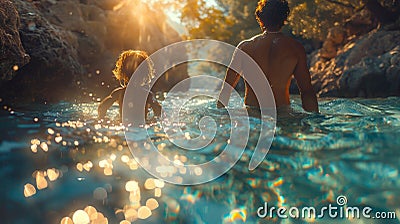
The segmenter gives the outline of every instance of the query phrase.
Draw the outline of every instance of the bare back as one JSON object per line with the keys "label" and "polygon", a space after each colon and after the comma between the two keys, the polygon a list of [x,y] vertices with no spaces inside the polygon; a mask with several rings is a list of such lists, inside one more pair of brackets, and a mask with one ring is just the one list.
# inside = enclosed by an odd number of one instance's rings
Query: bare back
{"label": "bare back", "polygon": [[[240,48],[254,59],[260,67],[266,76],[271,86],[275,99],[276,106],[290,105],[289,96],[289,87],[292,76],[295,72],[297,64],[300,60],[299,47],[299,43],[290,37],[287,37],[280,33],[273,33],[269,34],[266,33],[256,36],[249,40],[243,42],[239,47]],[[252,88],[246,88],[246,98],[245,100],[247,105],[255,106],[259,105]]]}
{"label": "bare back", "polygon": [[[316,95],[311,84],[311,80],[306,58],[304,47],[300,43],[293,39],[285,36],[281,33],[272,33],[268,34],[264,33],[242,42],[237,47],[245,52],[256,61],[266,76],[272,89],[277,107],[290,105],[289,94],[289,87],[292,75],[294,75],[301,94],[302,104],[303,108],[308,111],[318,112],[318,105]],[[220,107],[227,104],[230,95],[230,91],[228,85],[235,87],[240,79],[240,74],[228,67],[225,78],[225,82],[221,90],[217,106]],[[259,107],[259,103],[253,91],[246,83],[246,87],[245,104],[250,106]],[[241,58],[234,55],[230,64],[242,65]]]}

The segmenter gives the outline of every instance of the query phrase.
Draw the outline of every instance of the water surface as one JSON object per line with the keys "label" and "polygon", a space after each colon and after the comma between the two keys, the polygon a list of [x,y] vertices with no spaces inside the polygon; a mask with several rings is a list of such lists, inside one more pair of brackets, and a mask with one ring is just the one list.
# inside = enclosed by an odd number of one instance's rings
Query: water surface
{"label": "water surface", "polygon": [[[22,105],[9,109],[5,103],[0,113],[0,138],[1,218],[6,223],[58,223],[66,217],[78,219],[82,209],[98,222],[118,223],[125,220],[141,223],[264,223],[272,219],[259,219],[256,214],[257,208],[267,203],[276,206],[312,206],[319,207],[335,203],[339,194],[347,197],[349,206],[369,206],[375,211],[396,211],[399,218],[400,206],[399,152],[400,138],[400,98],[372,99],[321,99],[319,103],[321,114],[307,114],[302,111],[299,97],[292,96],[293,111],[279,118],[277,130],[272,147],[263,163],[253,172],[248,171],[248,161],[258,137],[252,132],[247,149],[241,160],[226,174],[212,182],[196,186],[177,186],[156,180],[137,164],[125,143],[123,128],[111,122],[98,123],[96,119],[96,103],[77,104],[64,102],[54,105]],[[149,127],[150,138],[170,157],[183,162],[193,161],[202,162],[212,159],[226,143],[230,132],[229,117],[224,110],[216,109],[212,100],[196,99],[181,113],[182,121],[187,123],[185,130],[192,138],[199,134],[196,123],[205,114],[215,118],[219,125],[215,141],[204,150],[190,154],[174,147],[168,140],[157,122]],[[312,218],[299,220],[274,220],[284,223],[316,221]],[[380,220],[340,220],[344,222],[380,223]],[[257,130],[258,118],[250,118],[251,127]],[[109,115],[112,119],[118,116],[118,110],[115,106]],[[384,223],[399,223],[398,218]],[[147,208],[155,208],[149,215]],[[324,219],[317,221],[329,222],[333,220]],[[137,136],[139,142],[143,136]]]}

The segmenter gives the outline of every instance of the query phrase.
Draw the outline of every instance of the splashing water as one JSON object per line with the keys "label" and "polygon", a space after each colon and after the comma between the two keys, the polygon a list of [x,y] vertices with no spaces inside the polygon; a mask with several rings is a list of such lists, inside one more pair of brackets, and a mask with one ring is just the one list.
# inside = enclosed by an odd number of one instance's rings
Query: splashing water
{"label": "splashing water", "polygon": [[[272,147],[263,163],[251,173],[248,169],[248,162],[256,143],[257,133],[252,133],[246,150],[239,162],[228,173],[209,183],[195,186],[176,186],[151,177],[131,155],[124,138],[124,128],[112,121],[100,123],[95,119],[97,104],[93,103],[81,104],[61,103],[52,106],[28,105],[12,108],[4,107],[0,114],[1,130],[0,149],[2,192],[0,197],[2,217],[5,222],[38,223],[108,222],[113,223],[158,223],[162,222],[195,223],[254,223],[265,221],[278,221],[278,219],[262,220],[257,217],[256,210],[266,202],[275,206],[312,206],[319,207],[335,202],[337,195],[346,195],[349,205],[360,206],[369,206],[376,211],[395,211],[399,214],[400,200],[399,158],[400,132],[400,98],[374,99],[320,99],[321,114],[302,113],[300,98],[292,96],[292,109],[288,114],[279,116],[277,130]],[[187,138],[194,138],[199,135],[198,121],[205,115],[214,117],[219,125],[216,137],[210,145],[196,152],[187,152],[171,144],[157,122],[148,126],[148,133],[161,152],[177,164],[194,164],[210,160],[224,148],[231,128],[229,117],[224,109],[216,109],[212,100],[195,98],[181,112],[182,128]],[[172,172],[188,172],[180,169],[159,167],[167,175]],[[112,119],[118,117],[118,108],[114,107],[108,114]],[[250,123],[255,131],[259,122],[257,118],[251,118]],[[145,140],[145,136],[139,136],[131,133],[133,138],[139,142]],[[208,175],[196,170],[198,175]]]}

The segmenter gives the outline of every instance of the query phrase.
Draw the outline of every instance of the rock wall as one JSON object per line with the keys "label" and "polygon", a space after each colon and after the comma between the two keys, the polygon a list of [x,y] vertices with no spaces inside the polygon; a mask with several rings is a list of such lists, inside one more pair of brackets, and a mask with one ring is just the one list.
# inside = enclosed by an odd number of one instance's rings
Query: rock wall
{"label": "rock wall", "polygon": [[[14,75],[5,72],[2,65],[0,70],[2,77],[1,95],[17,96],[21,98],[28,96],[35,101],[49,101],[63,99],[75,99],[86,95],[95,98],[102,97],[118,84],[112,76],[111,70],[113,69],[115,60],[122,51],[128,49],[140,49],[151,53],[171,43],[181,40],[180,35],[167,24],[165,15],[154,11],[140,1],[96,0],[38,0],[34,1],[17,0],[13,1],[18,13],[14,13],[15,27],[18,27],[18,17],[21,22],[19,29],[20,38],[24,51],[30,55],[30,62],[24,64],[22,59],[16,61],[6,60],[9,65],[19,64],[19,69]],[[164,77],[156,84],[155,91],[161,91],[169,89],[176,82],[188,76],[185,65],[171,71],[168,77]],[[12,77],[11,81],[4,82],[5,76]],[[20,39],[15,36],[14,40]]]}
{"label": "rock wall", "polygon": [[29,55],[26,54],[24,49],[23,49],[18,30],[20,23],[19,15],[15,7],[11,1],[5,0],[1,0],[0,3],[0,66],[1,70],[0,77],[1,80],[10,80],[15,76],[15,72],[18,68],[23,66],[29,62]]}
{"label": "rock wall", "polygon": [[[377,24],[365,22],[372,19],[361,19],[359,14],[355,16],[356,21],[350,21],[343,27],[338,26],[331,29],[321,49],[310,55],[312,82],[319,96],[360,97],[382,97],[394,95],[400,95],[400,18],[396,23],[374,29],[371,29]],[[365,12],[363,16],[369,16]],[[364,31],[367,34],[361,35]],[[355,25],[361,23],[365,25]]]}
{"label": "rock wall", "polygon": [[70,89],[74,87],[73,83],[84,70],[80,63],[76,48],[70,43],[68,38],[70,34],[61,27],[55,26],[48,21],[42,14],[36,4],[40,2],[17,1],[13,1],[19,13],[21,24],[19,28],[20,38],[24,49],[30,57],[30,62],[19,68],[14,78],[6,84],[7,93],[22,99],[37,101],[55,100],[67,96]]}

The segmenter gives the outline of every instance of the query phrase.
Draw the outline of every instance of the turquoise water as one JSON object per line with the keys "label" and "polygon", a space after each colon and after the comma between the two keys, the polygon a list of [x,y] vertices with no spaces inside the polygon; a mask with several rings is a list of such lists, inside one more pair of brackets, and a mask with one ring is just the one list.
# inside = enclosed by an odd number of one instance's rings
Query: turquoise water
{"label": "turquoise water", "polygon": [[[0,172],[1,184],[0,208],[2,223],[58,223],[67,217],[84,220],[83,210],[100,223],[107,219],[108,223],[119,223],[125,219],[139,223],[261,223],[275,220],[282,223],[313,222],[332,222],[330,218],[318,219],[309,218],[299,219],[257,218],[257,209],[266,202],[272,206],[297,207],[311,206],[320,207],[336,203],[336,198],[341,195],[347,196],[347,206],[371,207],[374,212],[394,212],[400,217],[400,181],[399,176],[400,162],[400,98],[372,99],[319,99],[321,114],[309,114],[302,112],[300,98],[293,96],[291,114],[280,116],[274,142],[264,162],[253,172],[248,171],[248,160],[255,143],[256,136],[252,134],[246,151],[241,160],[227,173],[214,181],[196,186],[178,186],[153,180],[151,176],[136,163],[124,141],[123,128],[110,122],[99,124],[95,118],[97,103],[75,104],[66,102],[53,105],[22,105],[9,109],[5,103],[0,113],[0,155],[1,167]],[[224,110],[215,109],[213,101],[199,99],[182,111],[182,120],[187,122],[186,131],[195,137],[198,133],[195,123],[204,115],[212,115],[220,124],[216,139],[207,150],[190,155],[176,149],[170,144],[157,124],[150,125],[149,130],[151,139],[164,149],[165,153],[182,161],[193,159],[197,161],[207,161],[215,157],[215,151],[224,146],[230,129],[229,118]],[[399,218],[389,220],[365,219],[337,219],[334,221],[361,223],[399,223]],[[108,115],[116,118],[118,110],[116,106]],[[252,128],[257,128],[257,119],[251,118]],[[155,208],[150,214],[148,208]]]}

